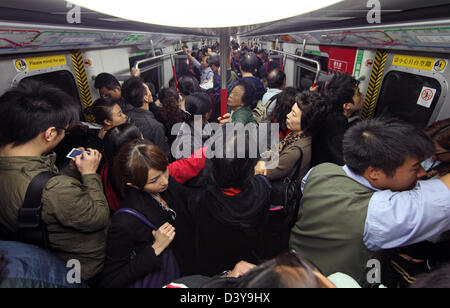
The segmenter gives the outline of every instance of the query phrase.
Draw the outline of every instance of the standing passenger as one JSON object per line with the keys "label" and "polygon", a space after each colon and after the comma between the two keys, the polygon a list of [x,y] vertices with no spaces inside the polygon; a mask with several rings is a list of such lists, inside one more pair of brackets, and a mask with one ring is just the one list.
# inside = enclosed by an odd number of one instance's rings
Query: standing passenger
{"label": "standing passenger", "polygon": [[439,180],[417,181],[426,173],[419,163],[434,152],[434,144],[425,134],[409,124],[396,120],[375,119],[358,123],[348,130],[344,139],[344,155],[346,163],[344,167],[327,163],[314,167],[303,180],[303,192],[298,219],[291,233],[290,247],[301,252],[312,261],[327,275],[337,272],[348,274],[357,280],[364,279],[366,266],[376,251],[409,245],[436,237],[450,229],[449,213],[450,209],[450,175],[446,175]]}
{"label": "standing passenger", "polygon": [[314,141],[313,148],[312,165],[314,166],[326,162],[334,163],[340,165],[344,164],[342,148],[342,144],[345,133],[350,126],[349,121],[356,113],[362,109],[363,105],[363,96],[359,89],[359,82],[350,75],[346,73],[337,73],[326,86],[326,95],[329,101],[331,110],[324,122],[318,136]]}
{"label": "standing passenger", "polygon": [[[137,139],[124,145],[115,160],[113,173],[117,185],[120,189],[124,200],[121,205],[121,210],[131,210],[139,214],[132,214],[120,211],[115,214],[108,232],[105,267],[102,281],[103,287],[160,287],[189,272],[189,267],[191,262],[190,253],[192,245],[192,237],[186,212],[186,206],[183,200],[187,199],[185,189],[169,176],[168,162],[167,158],[159,148],[144,140]],[[142,217],[138,219],[137,215],[142,215],[152,226],[144,222]]]}
{"label": "standing passenger", "polygon": [[237,133],[222,139],[220,151],[212,161],[212,175],[214,182],[212,186],[199,189],[189,201],[189,211],[192,215],[196,230],[195,240],[191,243],[195,249],[197,268],[196,273],[209,276],[220,274],[224,269],[229,269],[243,259],[257,264],[263,256],[261,234],[265,224],[270,202],[270,189],[267,180],[261,176],[255,176],[253,171],[257,160],[249,155],[253,151],[248,132],[243,139],[237,138]]}
{"label": "standing passenger", "polygon": [[106,99],[110,99],[114,102],[119,104],[123,112],[127,113],[129,111],[133,109],[133,106],[129,105],[123,98],[122,89],[118,80],[112,75],[108,73],[100,73],[95,79],[95,83],[94,87],[99,90],[100,97]]}
{"label": "standing passenger", "polygon": [[85,280],[93,279],[103,269],[105,243],[106,244],[105,230],[109,223],[109,210],[100,179],[96,172],[102,156],[97,150],[89,149],[90,155],[84,153],[72,161],[69,168],[60,173],[54,164],[57,155],[49,154],[64,137],[66,132],[78,119],[78,109],[75,102],[63,90],[34,82],[25,82],[16,88],[11,89],[0,98],[0,193],[2,197],[0,203],[0,230],[14,239],[18,237],[18,213],[23,203],[28,186],[33,178],[42,172],[48,171],[58,174],[49,180],[42,194],[42,207],[41,218],[48,230],[50,247],[58,256],[67,261],[73,259],[81,262],[81,277]]}
{"label": "standing passenger", "polygon": [[167,156],[169,153],[169,148],[165,134],[164,126],[156,120],[154,114],[149,109],[149,104],[153,104],[153,97],[148,87],[141,78],[133,77],[124,82],[125,94],[125,98],[128,103],[134,106],[134,109],[128,112],[131,122],[139,128],[143,134],[144,138],[148,139],[161,148],[161,149]]}

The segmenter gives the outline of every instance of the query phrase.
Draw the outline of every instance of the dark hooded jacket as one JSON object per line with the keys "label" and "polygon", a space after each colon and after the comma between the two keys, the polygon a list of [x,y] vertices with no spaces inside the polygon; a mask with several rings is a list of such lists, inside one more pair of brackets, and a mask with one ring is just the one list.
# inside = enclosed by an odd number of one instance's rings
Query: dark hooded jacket
{"label": "dark hooded jacket", "polygon": [[254,176],[250,181],[248,185],[242,192],[229,196],[217,187],[211,187],[200,191],[190,198],[189,207],[195,226],[195,246],[197,266],[196,274],[212,276],[233,268],[238,261],[245,260],[252,263],[260,263],[262,254],[262,242],[261,232],[266,223],[270,204],[270,188],[265,178],[261,176]]}

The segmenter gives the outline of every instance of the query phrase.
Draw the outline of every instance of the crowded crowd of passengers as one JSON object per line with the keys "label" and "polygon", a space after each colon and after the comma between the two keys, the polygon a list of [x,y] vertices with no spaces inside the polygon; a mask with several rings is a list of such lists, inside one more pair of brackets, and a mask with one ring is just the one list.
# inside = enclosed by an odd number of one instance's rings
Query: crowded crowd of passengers
{"label": "crowded crowd of passengers", "polygon": [[[185,49],[196,71],[177,78],[156,93],[154,87],[139,77],[139,72],[121,85],[111,74],[103,73],[96,77],[95,84],[101,97],[81,115],[79,102],[52,85],[26,80],[0,96],[0,286],[119,287],[337,287],[345,286],[386,287],[449,287],[450,217],[450,119],[438,121],[423,130],[399,119],[383,117],[360,121],[359,114],[364,102],[357,80],[345,73],[336,73],[321,91],[310,83],[304,91],[286,86],[286,76],[282,69],[272,65],[264,52],[231,53],[227,69],[228,114],[220,114],[220,63],[218,55],[208,50],[194,55]],[[52,173],[42,189],[40,220],[47,232],[45,249],[28,243],[18,219],[32,180],[44,172]],[[293,175],[302,192],[293,211],[286,211],[287,204],[274,200],[273,187]],[[68,282],[66,262],[78,261],[82,283]],[[78,120],[85,115],[94,116],[102,130],[88,131]],[[77,141],[81,154],[71,159],[64,157],[73,146],[67,146],[69,139]],[[371,259],[381,267],[380,279],[371,279]],[[228,127],[251,127],[242,134]],[[53,150],[64,146],[68,149],[58,157]],[[269,128],[261,139],[260,127]],[[272,143],[273,129],[279,142]],[[206,155],[207,150],[215,152],[212,158]],[[258,132],[255,144],[252,129]]]}

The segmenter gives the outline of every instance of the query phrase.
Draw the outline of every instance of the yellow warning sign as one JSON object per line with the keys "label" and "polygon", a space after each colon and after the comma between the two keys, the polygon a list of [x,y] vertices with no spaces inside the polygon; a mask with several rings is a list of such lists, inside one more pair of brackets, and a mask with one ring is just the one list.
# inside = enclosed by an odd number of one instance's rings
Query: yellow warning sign
{"label": "yellow warning sign", "polygon": [[435,63],[434,66],[434,70],[438,72],[444,72],[446,67],[447,67],[447,60],[442,59],[438,59]]}
{"label": "yellow warning sign", "polygon": [[65,55],[57,55],[53,56],[49,56],[29,58],[15,60],[15,68],[19,71],[31,70],[42,69],[51,67],[67,65],[67,63]]}
{"label": "yellow warning sign", "polygon": [[395,55],[393,60],[392,65],[400,66],[417,69],[432,71],[434,67],[436,60],[435,58],[420,57],[414,56],[399,55]]}

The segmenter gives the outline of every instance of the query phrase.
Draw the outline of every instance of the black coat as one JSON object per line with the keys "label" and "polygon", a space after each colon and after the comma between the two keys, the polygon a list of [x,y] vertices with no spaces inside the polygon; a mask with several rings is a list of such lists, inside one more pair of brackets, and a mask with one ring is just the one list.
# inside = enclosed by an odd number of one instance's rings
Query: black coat
{"label": "black coat", "polygon": [[[141,279],[150,273],[161,269],[161,255],[157,257],[152,247],[154,239],[151,229],[134,216],[126,213],[114,215],[108,232],[106,258],[102,278],[102,287],[126,287]],[[128,191],[120,208],[128,208],[136,210],[143,215],[157,228],[168,222],[174,226],[176,234],[174,241],[168,246],[173,248],[182,275],[192,274],[190,267],[192,261],[192,242],[193,234],[190,226],[191,220],[188,215],[185,202],[187,198],[185,188],[170,177],[169,188],[160,195],[166,201],[170,208],[177,213],[174,221],[173,213],[163,209],[153,197],[146,193],[132,188]],[[134,250],[136,257],[130,260]]]}
{"label": "black coat", "polygon": [[233,268],[235,264],[242,260],[254,263],[260,263],[263,252],[261,232],[267,221],[270,203],[270,189],[265,179],[261,175],[252,178],[246,189],[240,193],[234,196],[225,195],[219,188],[213,187],[199,191],[190,198],[189,207],[195,226],[196,235],[194,244],[196,253],[196,274],[212,276]]}
{"label": "black coat", "polygon": [[344,165],[343,150],[343,139],[346,132],[349,127],[348,119],[344,115],[337,113],[330,113],[320,128],[319,133],[313,137],[312,154],[312,159],[311,166],[315,166],[327,162],[339,165]]}
{"label": "black coat", "polygon": [[135,108],[127,113],[131,120],[131,123],[138,127],[141,131],[145,139],[152,141],[156,145],[167,155],[169,155],[170,151],[166,136],[165,131],[164,125],[156,120],[154,114],[150,111],[139,108]]}

